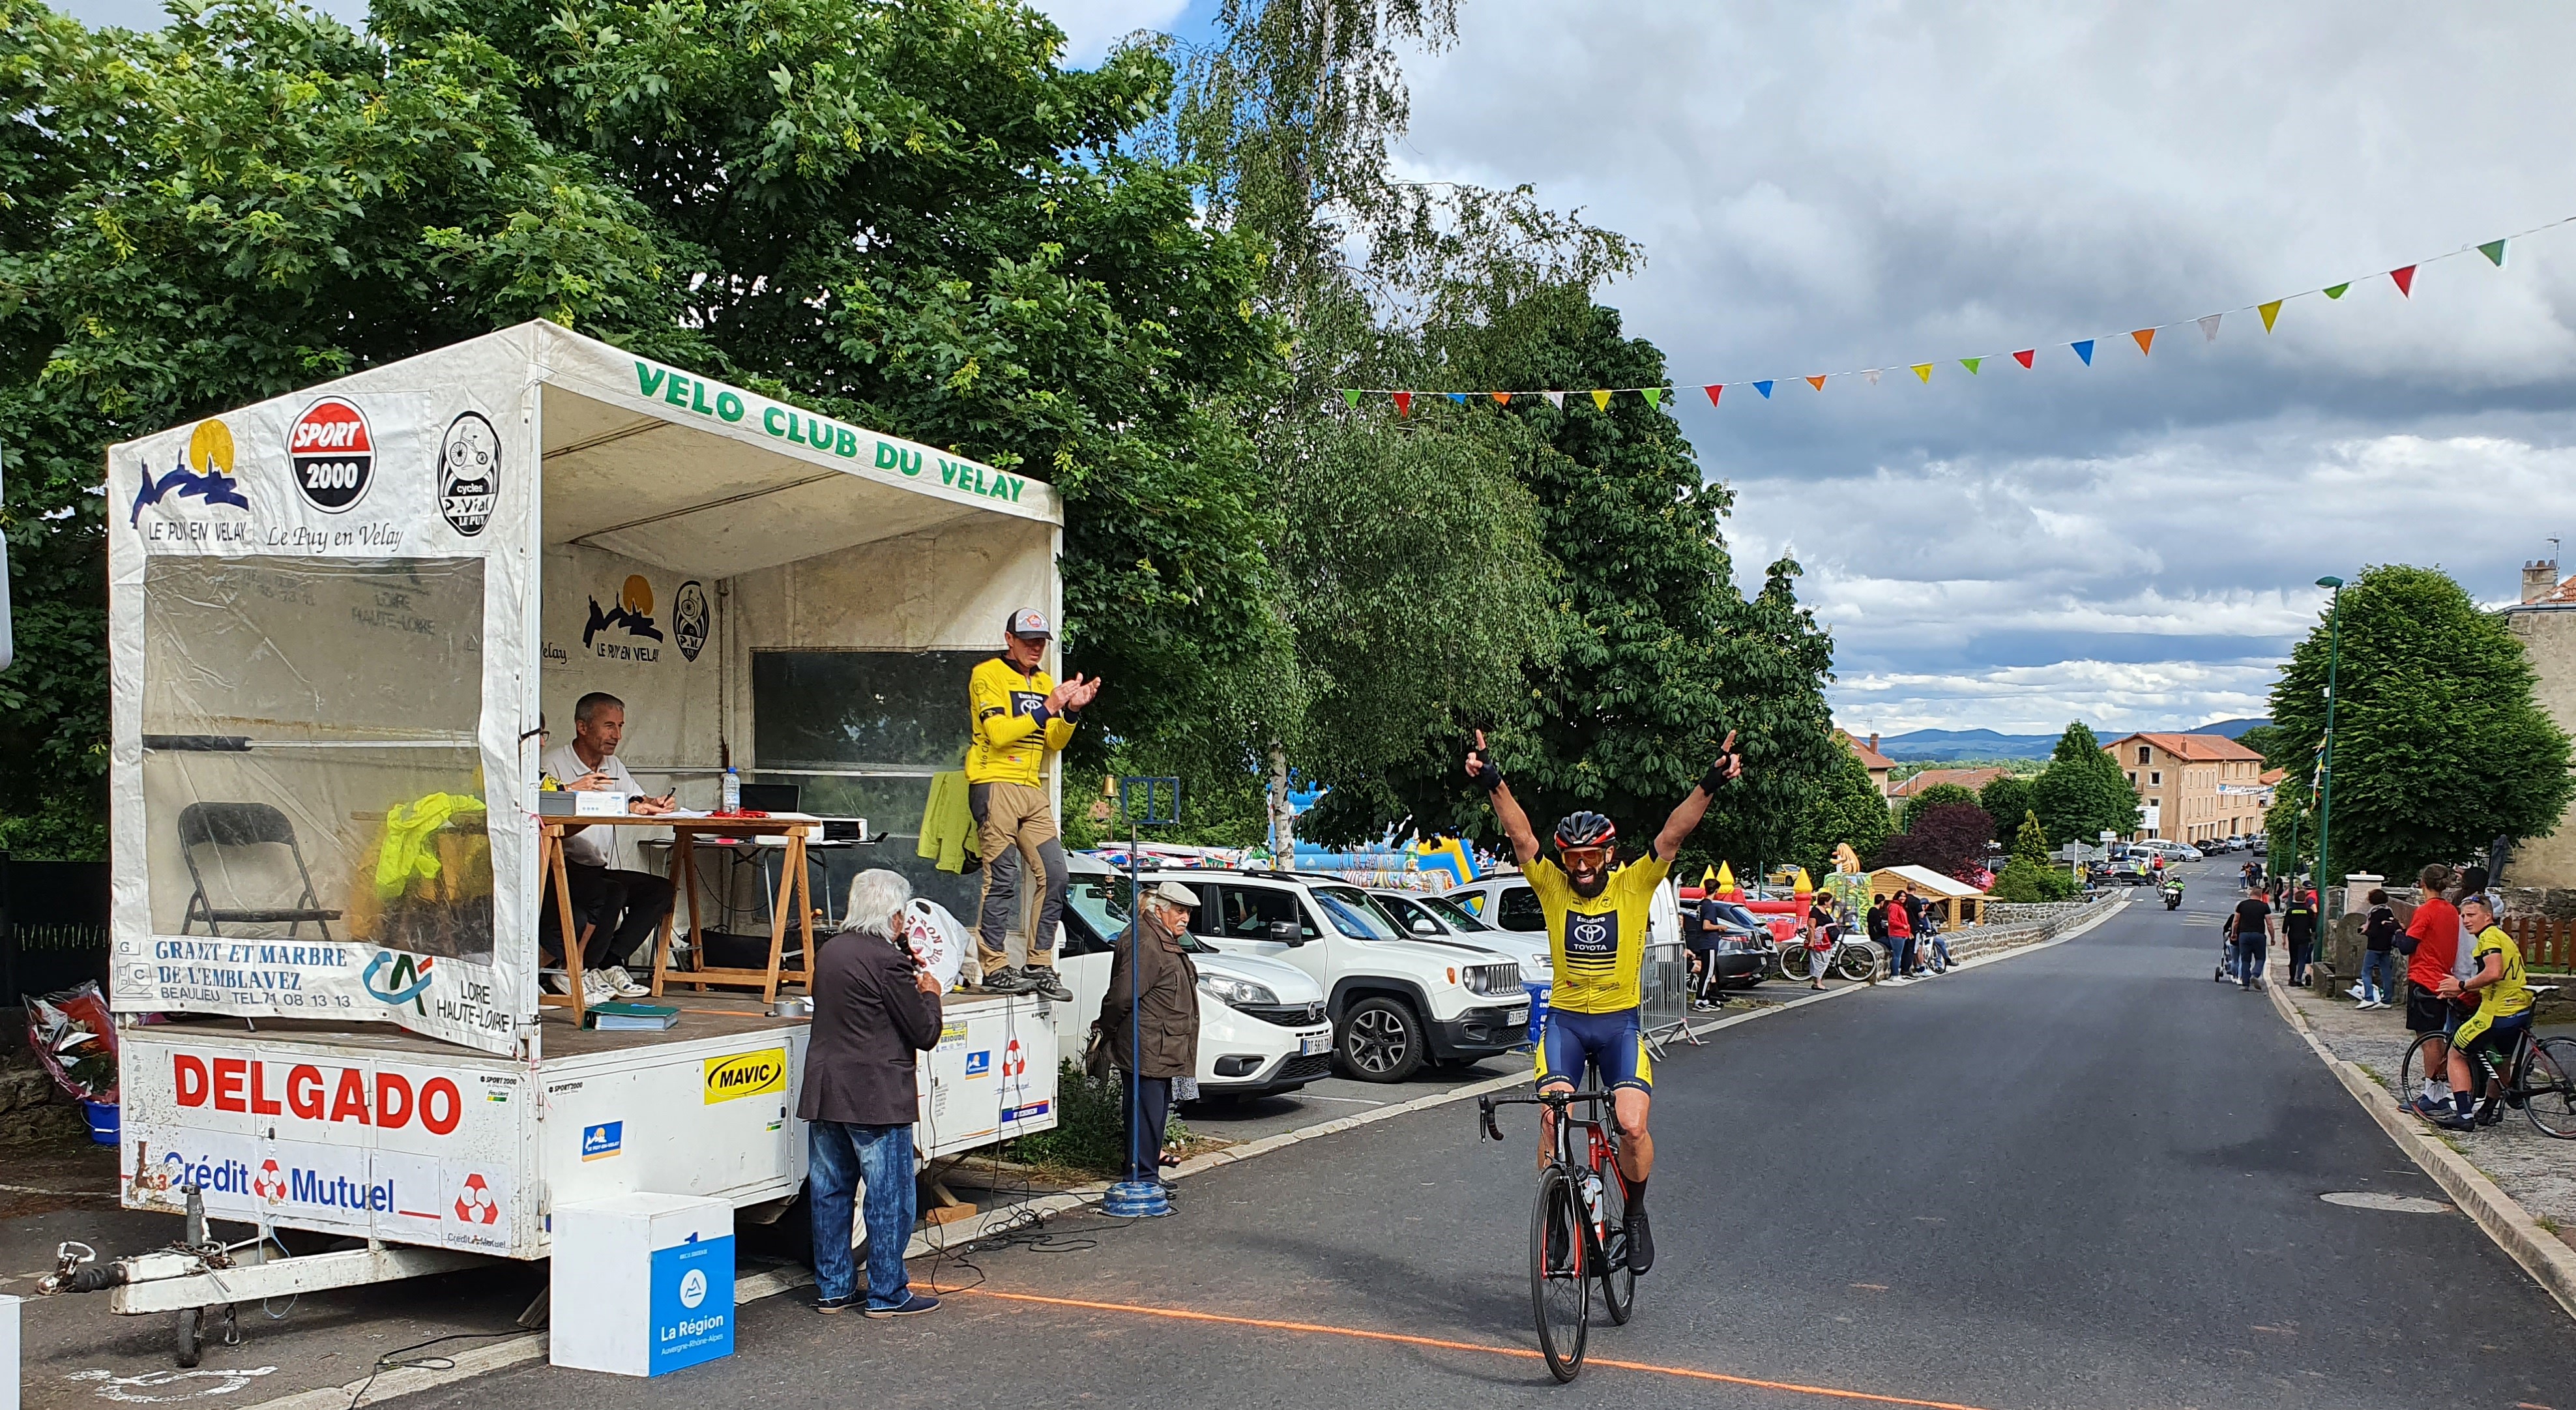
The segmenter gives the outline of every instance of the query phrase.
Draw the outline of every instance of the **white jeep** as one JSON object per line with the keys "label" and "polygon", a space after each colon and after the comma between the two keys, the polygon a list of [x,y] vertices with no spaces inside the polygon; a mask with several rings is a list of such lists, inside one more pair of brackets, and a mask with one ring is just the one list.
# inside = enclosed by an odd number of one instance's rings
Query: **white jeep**
{"label": "white jeep", "polygon": [[1223,953],[1279,961],[1310,975],[1324,990],[1339,1064],[1348,1075],[1373,1082],[1403,1082],[1427,1063],[1462,1065],[1524,1046],[1530,1005],[1517,961],[1507,954],[1460,941],[1404,938],[1359,888],[1337,878],[1281,871],[1182,870],[1146,872],[1144,884],[1173,881],[1201,895],[1192,931]]}

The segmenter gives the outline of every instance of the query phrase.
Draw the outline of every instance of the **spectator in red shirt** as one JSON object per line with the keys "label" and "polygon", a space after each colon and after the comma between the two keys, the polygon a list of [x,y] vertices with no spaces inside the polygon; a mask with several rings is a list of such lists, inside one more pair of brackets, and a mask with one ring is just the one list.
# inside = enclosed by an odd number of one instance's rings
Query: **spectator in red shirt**
{"label": "spectator in red shirt", "polygon": [[1886,913],[1892,973],[1890,983],[1911,983],[1910,973],[1915,957],[1915,949],[1912,899],[1909,887],[1889,901]]}
{"label": "spectator in red shirt", "polygon": [[2408,1032],[2435,1035],[2425,1046],[2423,1090],[2407,1099],[2428,1119],[2438,1119],[2452,1114],[2447,1082],[2431,1074],[2447,1072],[2448,1035],[2460,1020],[2460,1012],[2451,1001],[2439,997],[2438,989],[2451,975],[2461,932],[2458,911],[2442,894],[2455,880],[2450,867],[2432,863],[2418,873],[2422,899],[2412,915],[2405,934],[2394,943],[2399,951],[2408,956],[2406,974],[2409,988],[2406,1015]]}

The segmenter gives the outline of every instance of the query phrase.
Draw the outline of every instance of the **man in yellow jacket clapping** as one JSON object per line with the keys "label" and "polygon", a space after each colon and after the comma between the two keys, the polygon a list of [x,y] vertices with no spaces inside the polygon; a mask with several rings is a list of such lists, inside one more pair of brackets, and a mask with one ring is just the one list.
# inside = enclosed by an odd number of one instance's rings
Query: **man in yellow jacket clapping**
{"label": "man in yellow jacket clapping", "polygon": [[[985,992],[1037,993],[1058,1003],[1073,999],[1053,967],[1053,951],[1067,888],[1067,869],[1045,777],[1047,760],[1071,742],[1078,712],[1096,696],[1100,683],[1077,675],[1057,684],[1040,666],[1053,632],[1043,612],[1027,607],[1009,615],[1002,655],[978,665],[970,676],[971,741],[965,765],[970,807],[976,821],[985,875],[979,912],[978,945]],[[1006,939],[1019,913],[1023,856],[1043,874],[1044,890],[1022,968],[1009,964]]]}

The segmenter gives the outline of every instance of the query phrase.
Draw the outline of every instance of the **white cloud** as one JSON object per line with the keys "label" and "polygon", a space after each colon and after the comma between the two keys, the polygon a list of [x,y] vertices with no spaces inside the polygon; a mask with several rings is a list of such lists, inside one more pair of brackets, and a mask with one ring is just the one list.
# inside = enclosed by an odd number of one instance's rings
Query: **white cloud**
{"label": "white cloud", "polygon": [[1046,13],[1068,36],[1068,49],[1062,60],[1068,67],[1087,67],[1098,62],[1117,41],[1140,29],[1170,30],[1188,7],[1188,0],[1034,0],[1032,7]]}
{"label": "white cloud", "polygon": [[[1476,0],[1455,50],[1410,61],[1415,125],[1400,159],[1412,174],[1520,184],[1645,243],[1649,267],[1605,298],[1666,352],[1679,383],[1782,378],[1776,397],[1682,398],[1679,412],[1708,472],[1738,491],[1729,535],[1744,577],[1787,550],[1808,567],[1800,590],[1838,637],[1837,705],[1873,724],[2055,728],[2071,717],[2160,726],[2260,711],[2271,668],[2324,602],[2314,578],[2379,562],[2438,563],[2485,601],[2512,596],[2520,563],[2576,517],[2576,226],[2517,242],[2503,271],[2473,253],[2424,266],[2409,300],[2382,271],[2570,214],[2570,162],[2555,136],[2576,125],[2576,10],[2519,6],[2423,17],[2398,3],[1939,4],[1868,0],[1705,6]],[[2125,331],[2296,292],[2359,277],[2346,298],[2295,300],[2270,336],[2251,312],[2228,316],[2215,344],[2185,323],[2141,358]],[[1812,393],[1798,375],[1875,366],[1897,369],[1874,388],[1854,378]],[[2102,338],[2089,370],[2063,343]],[[1900,369],[1934,360],[1929,387]],[[1952,359],[1996,356],[1974,377]],[[2001,357],[2037,347],[2035,371]]]}

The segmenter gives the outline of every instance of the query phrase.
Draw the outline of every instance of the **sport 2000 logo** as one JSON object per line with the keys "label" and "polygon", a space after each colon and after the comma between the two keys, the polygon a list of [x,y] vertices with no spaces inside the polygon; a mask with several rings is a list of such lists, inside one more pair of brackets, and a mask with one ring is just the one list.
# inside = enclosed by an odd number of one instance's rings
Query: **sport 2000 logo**
{"label": "sport 2000 logo", "polygon": [[338,397],[326,397],[312,404],[295,422],[289,432],[288,449],[294,482],[301,496],[317,509],[334,514],[347,510],[364,498],[371,484],[377,456],[366,417],[354,403]]}

